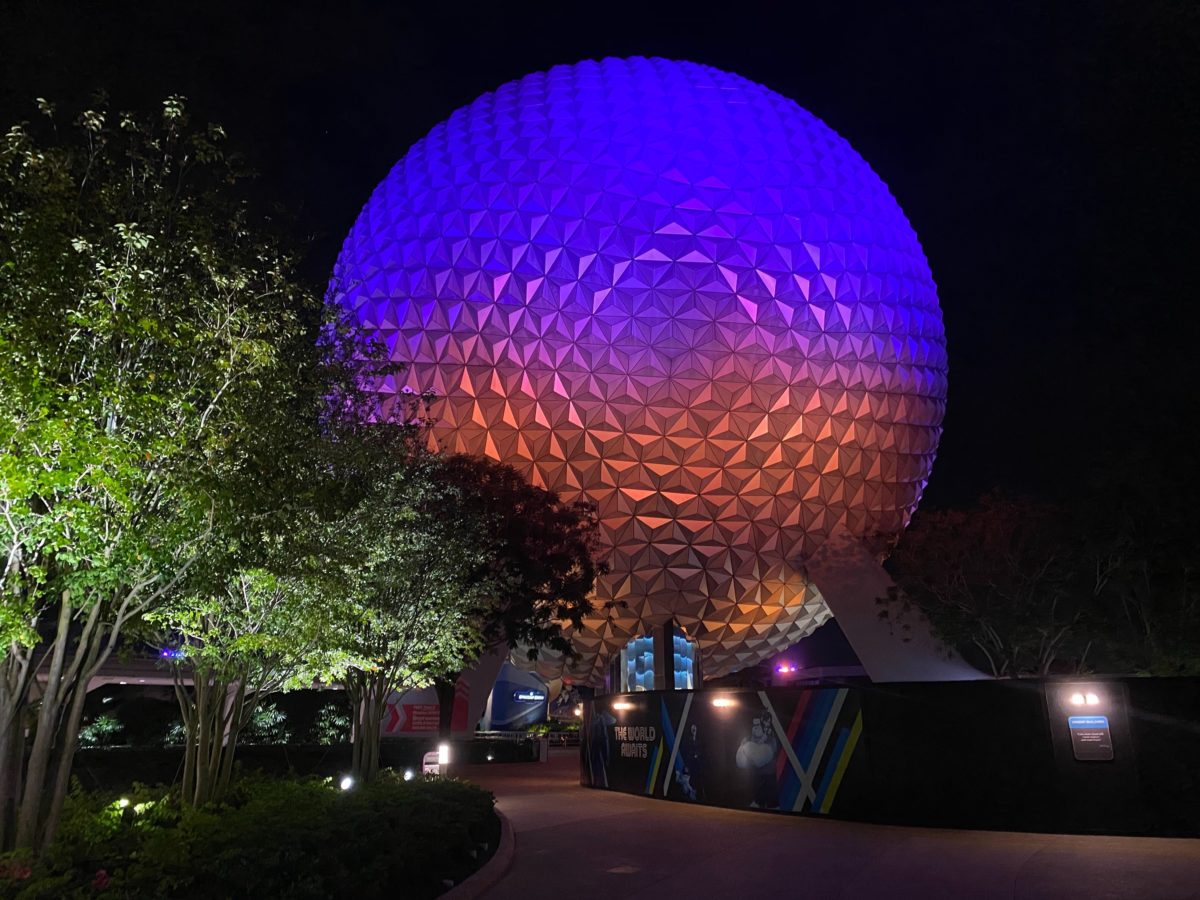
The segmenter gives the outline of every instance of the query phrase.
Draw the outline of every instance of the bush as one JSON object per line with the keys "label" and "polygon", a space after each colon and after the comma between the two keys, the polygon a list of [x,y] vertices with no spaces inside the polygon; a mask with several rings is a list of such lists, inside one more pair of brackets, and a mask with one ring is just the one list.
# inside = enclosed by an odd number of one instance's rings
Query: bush
{"label": "bush", "polygon": [[109,748],[117,746],[130,746],[140,748],[159,747],[172,742],[173,734],[177,739],[182,733],[182,724],[176,700],[149,696],[137,687],[123,688],[110,685],[89,695],[85,703],[83,723],[80,733],[80,746],[94,748]]}
{"label": "bush", "polygon": [[[145,748],[182,745],[186,739],[176,700],[148,696],[139,689],[109,686],[87,697],[79,746],[89,749],[105,749],[117,747]],[[298,690],[274,695],[257,708],[251,722],[241,732],[240,743],[249,746],[315,745],[330,746],[348,743],[350,739],[350,713],[344,696],[341,691]]]}
{"label": "bush", "polygon": [[285,713],[279,709],[276,703],[268,701],[261,704],[254,710],[250,721],[238,736],[241,744],[281,745],[289,743],[292,738]]}
{"label": "bush", "polygon": [[83,748],[94,748],[115,746],[120,743],[120,738],[124,729],[119,720],[113,715],[105,713],[97,716],[92,720],[80,728],[78,738],[79,746]]}
{"label": "bush", "polygon": [[0,860],[0,897],[24,900],[108,896],[194,898],[258,897],[269,898],[386,897],[434,897],[444,889],[444,879],[460,882],[486,858],[481,845],[495,846],[499,834],[492,795],[477,787],[450,779],[404,781],[386,774],[373,785],[341,792],[327,780],[253,778],[238,782],[226,803],[199,809],[182,808],[175,796],[138,786],[123,800],[75,791],[68,801],[60,836],[48,853],[31,866],[21,859]]}

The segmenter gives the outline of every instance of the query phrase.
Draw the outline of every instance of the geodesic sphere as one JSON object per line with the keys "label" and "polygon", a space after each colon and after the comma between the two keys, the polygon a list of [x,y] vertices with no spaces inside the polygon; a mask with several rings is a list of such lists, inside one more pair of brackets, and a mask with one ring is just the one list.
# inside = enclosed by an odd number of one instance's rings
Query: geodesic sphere
{"label": "geodesic sphere", "polygon": [[[934,283],[917,237],[883,182],[843,139],[792,101],[741,77],[692,63],[639,58],[565,65],[512,82],[460,109],[410,149],[373,193],[347,238],[334,273],[333,298],[385,341],[394,360],[410,365],[403,381],[375,385],[386,411],[397,391],[431,388],[441,395],[436,432],[445,448],[511,463],[541,485],[598,504],[610,573],[597,585],[597,600],[628,604],[591,620],[573,638],[583,656],[565,674],[596,684],[610,655],[651,626],[673,617],[700,646],[706,676],[763,661],[802,637],[830,616],[817,590],[804,579],[802,563],[834,528],[873,538],[898,535],[909,519],[930,473],[944,410],[946,367],[944,334]],[[545,660],[542,674],[561,674],[561,660]]]}

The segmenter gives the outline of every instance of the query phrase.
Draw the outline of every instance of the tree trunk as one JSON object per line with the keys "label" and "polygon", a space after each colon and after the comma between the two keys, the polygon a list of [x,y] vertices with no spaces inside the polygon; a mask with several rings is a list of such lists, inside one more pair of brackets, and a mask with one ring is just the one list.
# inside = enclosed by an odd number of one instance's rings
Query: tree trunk
{"label": "tree trunk", "polygon": [[455,672],[435,679],[434,685],[439,705],[439,740],[445,742],[451,740],[454,706],[456,695],[457,683],[461,673]]}
{"label": "tree trunk", "polygon": [[235,726],[228,733],[222,749],[222,756],[220,770],[217,778],[214,796],[214,800],[218,801],[222,800],[228,791],[232,780],[233,764],[235,759],[238,736],[241,729]]}
{"label": "tree trunk", "polygon": [[[183,776],[181,792],[184,802],[189,802],[195,790],[195,772],[197,755],[196,740],[198,729],[198,722],[193,697],[189,695],[183,681],[181,670],[177,668],[173,674],[174,688],[184,727],[184,739],[185,757],[183,767]],[[193,687],[196,680],[193,675]]]}
{"label": "tree trunk", "polygon": [[[111,636],[100,622],[101,605],[94,604],[80,631],[72,637],[72,625],[75,611],[69,592],[63,591],[55,635],[50,648],[45,690],[37,701],[25,700],[24,708],[37,707],[33,744],[19,792],[15,847],[25,849],[45,849],[55,838],[69,784],[88,687],[92,677],[111,652]],[[66,651],[73,638],[74,651],[70,663],[66,660]]]}
{"label": "tree trunk", "polygon": [[69,592],[63,592],[44,693],[40,699],[33,742],[22,788],[17,823],[15,846],[19,849],[34,849],[40,842],[40,833],[45,807],[44,788],[58,723],[61,715],[61,683],[72,612]]}
{"label": "tree trunk", "polygon": [[223,798],[231,782],[238,737],[241,729],[251,715],[256,702],[252,703],[248,702],[244,672],[243,677],[238,679],[235,688],[225,684],[225,700],[221,740],[218,744],[219,762],[215,772],[214,788],[211,800],[218,801]]}
{"label": "tree trunk", "polygon": [[360,722],[362,717],[360,711],[362,700],[359,682],[358,673],[350,672],[343,682],[344,694],[350,709],[351,735],[351,773],[357,773],[361,768],[361,760],[362,738]]}
{"label": "tree trunk", "polygon": [[198,728],[196,736],[196,748],[194,790],[188,801],[193,805],[200,805],[208,794],[208,763],[211,750],[211,698],[213,692],[209,674],[197,672],[197,678],[195,682]]}
{"label": "tree trunk", "polygon": [[381,724],[390,688],[384,673],[353,671],[344,684],[354,712],[352,742],[352,773],[356,780],[365,783],[372,781],[378,774],[381,755],[380,750]]}
{"label": "tree trunk", "polygon": [[25,715],[29,684],[26,675],[31,662],[28,649],[12,647],[3,663],[3,675],[0,679],[0,853],[9,850],[15,837],[16,818],[24,765],[25,731]]}
{"label": "tree trunk", "polygon": [[85,660],[74,683],[67,688],[71,693],[71,704],[65,721],[58,736],[53,791],[45,815],[41,847],[43,851],[48,848],[56,835],[69,785],[89,684],[100,650],[101,633],[96,640],[90,641],[86,651],[81,647],[77,652],[86,652]]}
{"label": "tree trunk", "polygon": [[261,685],[247,688],[245,671],[233,678],[228,672],[221,674],[209,668],[193,668],[191,689],[185,684],[183,670],[176,670],[175,691],[185,729],[185,755],[183,765],[182,796],[186,804],[197,806],[220,801],[228,790],[231,783],[239,736],[262,692]]}

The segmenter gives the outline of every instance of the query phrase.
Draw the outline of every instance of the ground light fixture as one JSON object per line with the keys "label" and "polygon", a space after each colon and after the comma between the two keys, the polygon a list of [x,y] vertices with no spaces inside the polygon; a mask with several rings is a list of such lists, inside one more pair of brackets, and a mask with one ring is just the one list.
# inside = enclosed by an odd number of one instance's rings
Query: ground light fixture
{"label": "ground light fixture", "polygon": [[612,705],[612,709],[616,711],[625,711],[634,709],[634,704],[628,701],[615,701]]}
{"label": "ground light fixture", "polygon": [[728,697],[716,697],[711,702],[713,707],[718,708],[728,708],[736,705],[736,701]]}
{"label": "ground light fixture", "polygon": [[411,781],[415,776],[414,771],[410,768],[404,771],[403,776],[404,781]]}
{"label": "ground light fixture", "polygon": [[438,752],[438,762],[439,766],[449,765],[450,761],[450,747],[448,743],[440,743],[437,748]]}
{"label": "ground light fixture", "polygon": [[340,779],[339,786],[342,791],[349,791],[354,785],[354,778],[349,775],[345,775]]}

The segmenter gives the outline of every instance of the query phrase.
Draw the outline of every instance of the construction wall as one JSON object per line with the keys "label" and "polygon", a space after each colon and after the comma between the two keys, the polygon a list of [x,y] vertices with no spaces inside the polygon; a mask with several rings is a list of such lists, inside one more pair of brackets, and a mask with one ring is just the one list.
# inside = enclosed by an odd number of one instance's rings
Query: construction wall
{"label": "construction wall", "polygon": [[826,686],[748,690],[645,692],[600,697],[585,704],[581,749],[582,784],[679,801],[887,823],[971,828],[1140,834],[1200,834],[1200,679],[1133,679],[1037,680]]}

